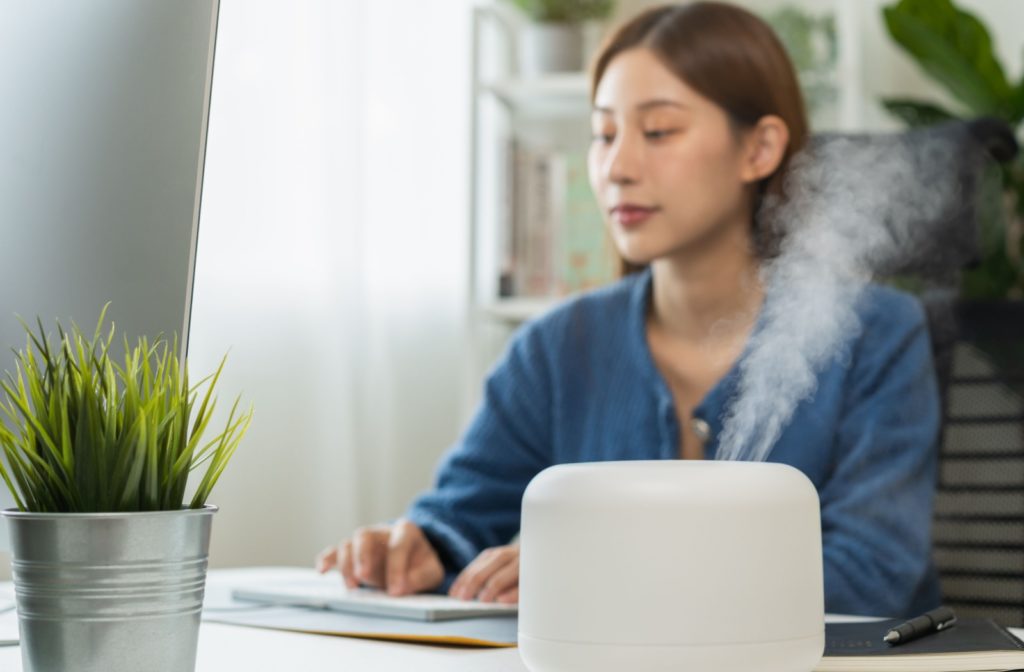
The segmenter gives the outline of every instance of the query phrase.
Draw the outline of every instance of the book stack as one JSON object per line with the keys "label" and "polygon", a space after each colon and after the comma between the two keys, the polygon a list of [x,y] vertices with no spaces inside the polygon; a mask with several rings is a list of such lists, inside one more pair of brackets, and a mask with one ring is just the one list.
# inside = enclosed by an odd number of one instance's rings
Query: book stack
{"label": "book stack", "polygon": [[605,221],[590,187],[585,152],[531,146],[513,138],[508,145],[506,200],[508,209],[503,236],[501,294],[507,297],[546,297],[561,296],[594,288],[613,281],[617,272],[617,258],[606,230]]}

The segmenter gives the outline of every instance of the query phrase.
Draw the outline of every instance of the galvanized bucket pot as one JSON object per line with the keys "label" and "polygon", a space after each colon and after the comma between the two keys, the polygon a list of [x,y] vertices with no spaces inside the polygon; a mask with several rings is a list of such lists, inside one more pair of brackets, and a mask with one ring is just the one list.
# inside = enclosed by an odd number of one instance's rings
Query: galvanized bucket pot
{"label": "galvanized bucket pot", "polygon": [[208,505],[204,509],[129,513],[63,514],[28,513],[5,509],[12,543],[12,567],[18,610],[24,672],[194,672],[200,617],[204,593],[212,517],[218,508]]}

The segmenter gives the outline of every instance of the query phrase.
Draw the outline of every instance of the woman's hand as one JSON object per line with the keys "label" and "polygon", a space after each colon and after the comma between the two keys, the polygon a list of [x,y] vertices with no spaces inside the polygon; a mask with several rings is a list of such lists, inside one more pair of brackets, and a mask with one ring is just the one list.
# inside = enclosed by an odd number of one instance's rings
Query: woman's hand
{"label": "woman's hand", "polygon": [[519,594],[518,584],[519,576],[519,544],[509,545],[489,548],[480,553],[458,576],[450,588],[449,596],[467,600],[477,599],[482,602],[517,603]]}
{"label": "woman's hand", "polygon": [[339,569],[346,585],[350,588],[355,588],[362,584],[386,590],[390,595],[399,596],[430,590],[440,585],[444,577],[444,570],[438,555],[419,527],[407,520],[399,520],[392,525],[383,525],[361,528],[349,539],[324,549],[315,559],[316,569],[322,574],[335,567]]}

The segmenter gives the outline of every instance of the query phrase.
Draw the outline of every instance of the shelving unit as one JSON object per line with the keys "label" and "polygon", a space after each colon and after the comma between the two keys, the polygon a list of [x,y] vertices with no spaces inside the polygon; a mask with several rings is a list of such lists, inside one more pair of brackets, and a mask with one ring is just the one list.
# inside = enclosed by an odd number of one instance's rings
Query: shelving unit
{"label": "shelving unit", "polygon": [[533,296],[504,296],[501,287],[503,251],[507,251],[513,213],[509,184],[511,166],[510,139],[530,145],[558,148],[573,152],[585,152],[589,139],[589,83],[584,72],[557,73],[536,77],[523,77],[517,70],[517,39],[528,20],[505,3],[495,2],[477,5],[473,11],[472,134],[471,183],[471,276],[473,280],[471,312],[477,320],[502,323],[508,328],[537,315],[552,305],[556,299]]}
{"label": "shelving unit", "polygon": [[542,314],[557,304],[558,298],[553,298],[510,297],[496,300],[481,307],[481,312],[488,317],[512,325],[516,325]]}
{"label": "shelving unit", "polygon": [[480,382],[506,346],[509,336],[520,324],[547,311],[558,299],[502,296],[500,282],[504,239],[512,215],[508,187],[509,155],[508,138],[515,137],[546,144],[555,141],[584,148],[589,140],[589,84],[584,72],[560,73],[537,77],[522,77],[517,68],[517,39],[527,20],[503,0],[496,0],[473,7],[472,26],[471,119],[470,250],[470,348],[466,355],[472,363],[464,380],[467,419],[480,396]]}
{"label": "shelving unit", "polygon": [[[510,228],[511,206],[508,193],[509,150],[505,143],[512,137],[540,145],[559,145],[573,151],[584,151],[589,140],[589,83],[585,72],[559,73],[533,78],[523,77],[517,70],[517,37],[529,21],[508,3],[498,0],[477,5],[473,10],[472,126],[471,241],[472,314],[475,320],[498,321],[511,327],[546,310],[555,300],[502,296],[501,288],[503,237]],[[789,3],[817,13],[829,11],[834,17],[838,48],[835,69],[836,100],[826,112],[824,127],[833,130],[852,130],[859,126],[861,114],[860,57],[857,35],[857,0],[745,0],[742,4],[759,13],[769,12]]]}
{"label": "shelving unit", "polygon": [[481,84],[481,90],[497,97],[507,107],[532,116],[551,117],[585,115],[588,111],[588,84],[584,73],[555,73],[540,79],[526,79],[512,78],[487,82]]}

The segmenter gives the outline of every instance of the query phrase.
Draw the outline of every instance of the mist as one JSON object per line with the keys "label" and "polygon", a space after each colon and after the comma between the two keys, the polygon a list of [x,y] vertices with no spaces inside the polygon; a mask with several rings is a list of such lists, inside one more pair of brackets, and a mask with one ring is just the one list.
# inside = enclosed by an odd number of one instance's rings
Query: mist
{"label": "mist", "polygon": [[983,154],[964,127],[951,125],[931,130],[888,136],[838,136],[820,139],[793,157],[783,197],[767,201],[761,212],[761,224],[783,235],[777,255],[763,264],[761,272],[766,295],[759,322],[739,365],[738,390],[728,409],[717,455],[717,459],[765,461],[799,404],[815,394],[818,373],[837,360],[849,364],[850,351],[862,329],[856,306],[870,282],[899,273],[913,273],[931,278],[955,278],[959,266],[977,252],[977,236],[972,222],[975,185]]}

